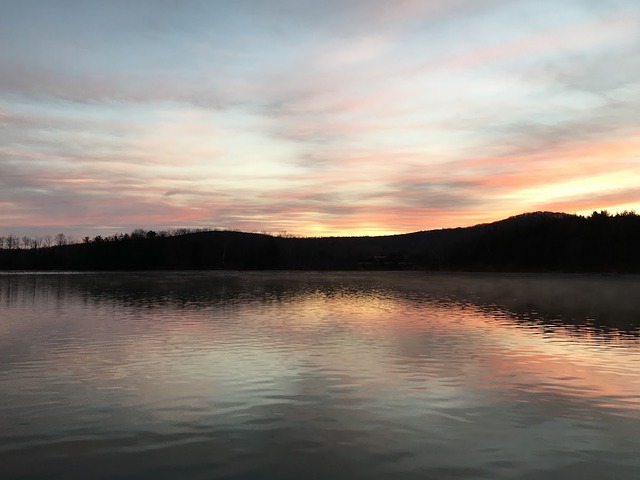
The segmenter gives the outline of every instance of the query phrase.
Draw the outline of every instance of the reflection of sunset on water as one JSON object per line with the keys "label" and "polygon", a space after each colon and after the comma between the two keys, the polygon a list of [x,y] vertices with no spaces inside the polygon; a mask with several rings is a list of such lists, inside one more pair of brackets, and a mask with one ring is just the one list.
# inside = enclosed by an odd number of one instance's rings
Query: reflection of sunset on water
{"label": "reflection of sunset on water", "polygon": [[[616,479],[635,480],[640,414],[640,334],[635,319],[637,279],[627,278],[424,274],[420,273],[166,272],[158,273],[47,275],[0,275],[0,303],[4,307],[0,333],[0,391],[0,460],[13,471],[58,472],[66,478],[84,478],[88,472],[146,471],[161,462],[167,468],[180,462],[182,448],[188,448],[190,466],[207,469],[211,458],[234,479],[246,468],[253,476],[287,464],[299,477],[310,461],[322,460],[314,469],[328,475],[327,465],[338,463],[341,471],[362,471],[367,478],[391,478],[409,470],[422,479],[424,472],[459,472],[461,464],[490,478],[504,478],[502,464],[518,472],[544,471],[553,475],[570,468],[569,478],[602,478],[577,473],[587,464],[596,476],[601,458],[616,458],[607,468]],[[69,464],[56,460],[70,453],[84,465],[81,477],[69,473]]]}
{"label": "reflection of sunset on water", "polygon": [[[71,295],[65,290],[47,300],[60,303],[69,318],[90,307],[98,315],[73,324],[75,329],[89,326],[101,335],[112,337],[113,347],[107,351],[89,351],[79,344],[40,354],[39,362],[50,365],[65,364],[64,371],[83,370],[85,365],[103,362],[107,373],[95,382],[102,384],[121,381],[123,375],[135,375],[137,395],[170,398],[178,389],[182,395],[216,394],[221,389],[209,370],[228,373],[234,381],[222,388],[228,392],[233,384],[256,382],[268,369],[270,378],[288,378],[283,385],[313,370],[343,372],[346,366],[367,374],[353,383],[370,392],[395,386],[399,388],[410,378],[415,387],[422,382],[427,389],[457,391],[462,398],[469,389],[500,391],[505,395],[556,395],[568,398],[575,397],[594,406],[640,410],[639,338],[617,330],[598,331],[594,325],[558,325],[533,313],[527,322],[518,314],[457,299],[455,295],[435,300],[416,292],[408,293],[380,282],[367,287],[304,285],[297,293],[264,291],[247,304],[199,296],[181,305],[153,303],[132,309],[132,320],[114,330],[109,321],[123,310],[116,298]],[[38,324],[16,324],[17,332]],[[417,282],[411,274],[405,278],[408,285]],[[125,359],[127,374],[117,363]],[[392,357],[402,358],[402,363],[387,361]],[[180,358],[180,362],[166,361],[166,357]],[[202,362],[211,367],[193,369]],[[156,377],[175,380],[158,383]],[[242,342],[244,348],[227,349]],[[323,355],[312,354],[319,347]],[[437,378],[449,379],[444,385]]]}

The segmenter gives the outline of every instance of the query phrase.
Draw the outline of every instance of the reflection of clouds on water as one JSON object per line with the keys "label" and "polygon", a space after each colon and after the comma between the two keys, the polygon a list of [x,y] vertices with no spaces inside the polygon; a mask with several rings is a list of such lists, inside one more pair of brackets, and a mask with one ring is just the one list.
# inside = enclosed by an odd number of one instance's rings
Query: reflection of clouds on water
{"label": "reflection of clouds on water", "polygon": [[[13,417],[0,415],[0,431],[18,432],[44,449],[64,448],[51,436],[93,435],[95,449],[128,454],[130,462],[145,458],[144,448],[166,450],[175,461],[185,443],[218,459],[215,471],[237,475],[268,471],[302,475],[306,464],[326,476],[345,477],[347,470],[381,478],[403,471],[418,475],[482,476],[500,478],[502,473],[535,471],[542,463],[555,472],[577,462],[597,463],[605,457],[640,448],[635,434],[640,420],[640,351],[637,330],[615,328],[616,322],[579,321],[584,308],[593,309],[594,300],[585,300],[597,288],[612,310],[636,283],[603,278],[553,278],[548,288],[543,277],[503,277],[417,274],[171,273],[64,276],[0,276],[0,299],[6,316],[0,326],[0,357],[2,365],[0,413],[11,409]],[[631,456],[615,461],[619,472],[637,465]],[[548,299],[559,295],[565,302],[556,316]],[[0,460],[11,441],[11,434],[0,435]],[[25,427],[18,424],[35,413],[43,420]],[[620,304],[623,317],[633,300]]]}
{"label": "reflection of clouds on water", "polygon": [[[346,303],[344,307],[374,313],[379,309],[393,308],[393,302],[438,302],[448,304],[475,305],[495,315],[502,309],[511,318],[565,325],[607,327],[631,332],[640,328],[640,297],[636,294],[640,287],[640,277],[630,276],[481,274],[448,274],[352,272],[343,273],[283,272],[152,272],[146,273],[54,274],[32,275],[0,274],[0,302],[7,306],[18,304],[28,307],[36,296],[42,300],[62,302],[68,296],[95,303],[114,302],[121,306],[156,308],[171,306],[186,309],[214,308],[283,302],[317,301],[348,296],[367,301]],[[68,308],[63,302],[58,306]]]}
{"label": "reflection of clouds on water", "polygon": [[[112,348],[99,354],[117,364],[122,357],[131,359],[127,365],[134,366],[141,353],[155,364],[188,369],[205,357],[210,364],[220,366],[234,362],[227,370],[247,382],[265,368],[270,372],[291,372],[299,368],[296,358],[304,350],[322,351],[321,364],[340,370],[346,364],[389,382],[402,383],[409,364],[413,378],[483,379],[487,382],[501,382],[503,377],[524,376],[527,384],[538,385],[555,382],[568,390],[572,385],[595,384],[594,394],[624,392],[637,385],[628,379],[629,365],[639,341],[624,331],[597,327],[597,320],[578,325],[576,316],[563,324],[563,315],[545,317],[541,312],[550,296],[563,298],[561,309],[577,312],[582,305],[592,309],[594,287],[603,293],[600,298],[610,304],[609,316],[614,315],[616,305],[625,313],[633,299],[623,290],[633,287],[617,280],[586,277],[568,278],[442,275],[427,277],[416,274],[225,274],[151,274],[84,276],[4,276],[5,305],[29,307],[37,290],[38,303],[55,304],[61,315],[36,315],[29,321],[16,322],[16,341],[6,350],[34,357],[23,336],[37,337],[46,331],[51,344],[75,343],[75,355],[89,355],[86,363],[92,365],[97,353],[83,348],[97,334]],[[193,362],[166,362],[175,355],[193,356]],[[629,302],[612,301],[623,295]],[[54,355],[66,352],[64,348],[52,351]],[[572,298],[576,306],[568,306]]]}

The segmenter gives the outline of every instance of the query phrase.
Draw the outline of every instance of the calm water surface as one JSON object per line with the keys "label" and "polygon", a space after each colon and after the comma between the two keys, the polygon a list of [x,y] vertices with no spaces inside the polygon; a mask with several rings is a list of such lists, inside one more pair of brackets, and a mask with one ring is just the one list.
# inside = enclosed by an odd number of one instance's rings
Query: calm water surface
{"label": "calm water surface", "polygon": [[548,276],[432,275],[417,273],[262,273],[0,274],[0,478],[110,479],[114,478],[259,479],[275,478],[558,479],[640,479],[640,278]]}

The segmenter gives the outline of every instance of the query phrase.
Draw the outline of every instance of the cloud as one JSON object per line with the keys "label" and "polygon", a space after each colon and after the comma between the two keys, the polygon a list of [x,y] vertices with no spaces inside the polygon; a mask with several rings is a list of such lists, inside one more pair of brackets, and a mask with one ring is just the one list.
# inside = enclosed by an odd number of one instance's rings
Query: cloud
{"label": "cloud", "polygon": [[0,229],[47,222],[94,225],[194,225],[305,233],[402,232],[486,221],[548,205],[580,206],[588,191],[608,209],[610,202],[635,201],[632,194],[616,199],[605,192],[630,189],[626,179],[636,180],[640,63],[639,8],[634,2],[507,2],[498,0],[301,2],[285,0],[272,2],[187,2],[179,7],[171,3],[75,3],[71,20],[60,13],[56,1],[36,9],[29,1],[12,4],[0,21],[4,49],[0,53],[0,200],[4,206]]}
{"label": "cloud", "polygon": [[622,188],[611,191],[571,197],[548,202],[541,204],[541,210],[550,211],[561,211],[589,213],[592,211],[598,211],[609,208],[626,209],[626,205],[636,205],[640,204],[640,188],[634,187]]}

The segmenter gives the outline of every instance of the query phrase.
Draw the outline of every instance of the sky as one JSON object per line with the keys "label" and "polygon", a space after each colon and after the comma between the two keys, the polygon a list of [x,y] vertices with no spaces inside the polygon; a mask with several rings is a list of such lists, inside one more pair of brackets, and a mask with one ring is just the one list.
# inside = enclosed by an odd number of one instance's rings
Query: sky
{"label": "sky", "polygon": [[0,235],[108,235],[137,228],[156,229],[199,227],[313,236],[390,234],[472,225],[534,210],[587,214],[594,210],[640,210],[640,2],[636,0],[310,0],[148,1],[0,0]]}

